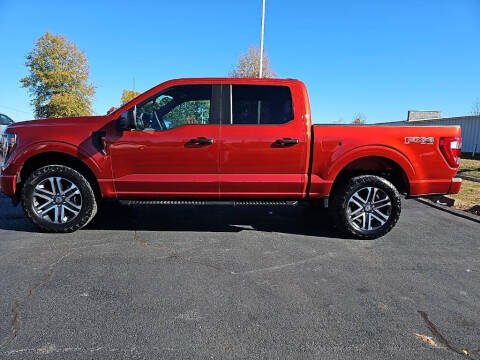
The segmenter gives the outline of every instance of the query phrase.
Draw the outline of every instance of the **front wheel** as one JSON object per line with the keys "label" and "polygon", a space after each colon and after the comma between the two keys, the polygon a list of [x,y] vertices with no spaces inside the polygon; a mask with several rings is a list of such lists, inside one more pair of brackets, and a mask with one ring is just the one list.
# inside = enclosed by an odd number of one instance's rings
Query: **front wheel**
{"label": "front wheel", "polygon": [[95,195],[90,184],[82,174],[69,167],[61,165],[49,165],[36,170],[28,177],[22,189],[21,199],[23,208],[29,220],[42,230],[49,232],[72,232],[81,228],[88,224],[95,215],[97,211],[97,207]]}
{"label": "front wheel", "polygon": [[395,225],[400,217],[401,209],[401,201],[400,196],[396,188],[388,181],[382,177],[370,175],[364,175],[351,178],[339,184],[334,190],[332,196],[332,205],[331,210],[334,221],[338,229],[355,238],[362,239],[373,239],[384,235],[390,231]]}

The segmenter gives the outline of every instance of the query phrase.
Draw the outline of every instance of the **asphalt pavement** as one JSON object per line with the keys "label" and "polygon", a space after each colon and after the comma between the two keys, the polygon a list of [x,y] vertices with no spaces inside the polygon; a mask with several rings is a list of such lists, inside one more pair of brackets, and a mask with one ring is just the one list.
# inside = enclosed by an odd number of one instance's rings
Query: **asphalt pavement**
{"label": "asphalt pavement", "polygon": [[0,197],[0,359],[162,359],[166,358],[261,359],[457,359],[467,356],[480,360],[480,224],[435,209],[413,200],[404,200],[401,220],[391,233],[377,240],[363,241],[341,238],[331,226],[327,216],[306,207],[231,207],[223,206],[109,207],[87,228],[71,234],[41,234],[26,220],[20,207],[14,208],[8,199]]}

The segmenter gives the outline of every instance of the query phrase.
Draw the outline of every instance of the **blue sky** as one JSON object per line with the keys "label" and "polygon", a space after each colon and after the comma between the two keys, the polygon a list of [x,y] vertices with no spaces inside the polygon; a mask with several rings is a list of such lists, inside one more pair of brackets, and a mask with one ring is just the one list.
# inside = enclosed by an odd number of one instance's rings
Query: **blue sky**
{"label": "blue sky", "polygon": [[[308,85],[314,123],[350,122],[355,113],[362,112],[370,123],[406,119],[407,110],[441,110],[444,116],[469,115],[476,99],[480,97],[480,0],[322,1],[267,0],[265,46],[274,69],[280,77],[301,79]],[[261,0],[168,1],[32,1],[0,0],[0,110],[18,120],[33,118],[27,90],[20,88],[19,79],[26,75],[25,56],[38,38],[48,30],[56,34],[63,34],[85,50],[90,63],[91,77],[97,88],[94,110],[103,115],[110,106],[119,104],[122,89],[131,87],[134,76],[137,91],[143,91],[165,80],[182,77],[225,76],[251,44],[259,45]]]}

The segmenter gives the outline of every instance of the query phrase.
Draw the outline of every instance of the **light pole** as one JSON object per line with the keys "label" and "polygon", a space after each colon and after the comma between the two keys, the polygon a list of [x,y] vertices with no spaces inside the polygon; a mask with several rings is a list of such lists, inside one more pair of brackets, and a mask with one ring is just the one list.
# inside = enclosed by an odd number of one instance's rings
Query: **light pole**
{"label": "light pole", "polygon": [[262,78],[263,76],[263,58],[264,38],[264,31],[265,11],[265,0],[262,0],[262,11],[261,30],[261,36],[260,55],[259,74],[259,78]]}

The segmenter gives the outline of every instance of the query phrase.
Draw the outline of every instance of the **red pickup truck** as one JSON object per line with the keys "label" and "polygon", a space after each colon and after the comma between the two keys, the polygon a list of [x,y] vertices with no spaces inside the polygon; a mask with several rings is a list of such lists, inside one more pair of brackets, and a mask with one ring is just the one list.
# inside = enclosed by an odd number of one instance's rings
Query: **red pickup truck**
{"label": "red pickup truck", "polygon": [[105,198],[162,204],[175,203],[207,204],[211,203],[274,204],[294,204],[300,201],[318,202],[329,208],[337,227],[352,237],[367,239],[378,237],[390,231],[399,219],[401,208],[400,192],[411,197],[429,194],[453,194],[459,191],[462,181],[456,177],[461,149],[460,127],[328,126],[312,125],[310,106],[305,85],[301,81],[288,79],[250,79],[203,78],[171,80],[154,87],[112,113],[104,116],[37,120],[12,124],[2,134],[2,149],[1,190],[17,203],[21,202],[28,218],[43,231],[68,232],[84,227],[96,214],[98,206]]}

